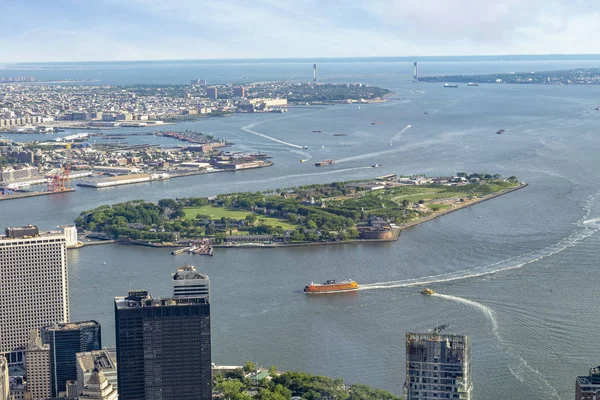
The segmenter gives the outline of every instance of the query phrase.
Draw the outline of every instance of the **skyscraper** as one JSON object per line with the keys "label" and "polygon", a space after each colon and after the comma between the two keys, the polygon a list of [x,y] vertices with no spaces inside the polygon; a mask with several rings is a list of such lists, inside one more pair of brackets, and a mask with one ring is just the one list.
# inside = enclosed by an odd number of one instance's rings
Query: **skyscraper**
{"label": "skyscraper", "polygon": [[76,381],[77,377],[76,353],[97,350],[101,349],[101,329],[100,324],[95,321],[85,321],[83,322],[73,322],[54,325],[42,328],[41,334],[43,342],[49,345],[50,349],[50,375],[52,394],[53,397],[59,397],[60,392],[66,391],[66,382],[70,380]]}
{"label": "skyscraper", "polygon": [[212,395],[210,319],[210,306],[208,297],[177,297],[162,299],[153,299],[145,290],[129,291],[128,296],[115,298],[115,321],[117,352],[119,400],[210,400]]}
{"label": "skyscraper", "polygon": [[245,88],[243,87],[236,87],[233,89],[233,93],[234,97],[241,97],[241,98],[245,97]]}
{"label": "skyscraper", "polygon": [[0,322],[0,353],[7,356],[9,363],[23,363],[22,352],[27,346],[31,330],[55,323],[69,321],[66,238],[64,233],[41,234],[35,225],[21,228],[6,228],[6,236],[0,236],[0,280],[1,284],[0,295]]}
{"label": "skyscraper", "polygon": [[318,75],[317,64],[313,64],[313,82],[316,83],[318,82]]}
{"label": "skyscraper", "polygon": [[470,400],[472,395],[472,388],[470,364],[471,354],[468,336],[441,334],[437,330],[430,334],[412,333],[406,333],[406,368],[405,399],[410,400],[439,399],[457,399]]}
{"label": "skyscraper", "polygon": [[50,354],[49,345],[43,344],[40,335],[39,330],[35,329],[31,331],[29,343],[25,353],[25,365],[27,377],[27,390],[32,400],[38,400],[51,397],[50,372]]}
{"label": "skyscraper", "polygon": [[196,271],[194,266],[186,265],[178,268],[177,272],[173,274],[173,297],[209,297],[210,285],[208,276],[201,274]]}
{"label": "skyscraper", "polygon": [[113,349],[103,349],[87,352],[77,353],[77,374],[78,392],[82,393],[85,385],[95,370],[102,370],[103,375],[116,390],[118,387],[116,353]]}
{"label": "skyscraper", "polygon": [[576,379],[576,391],[575,400],[596,400],[600,399],[600,366],[596,367],[590,368],[588,376],[578,376]]}
{"label": "skyscraper", "polygon": [[216,87],[208,87],[206,90],[207,96],[209,99],[216,100],[218,99],[218,92]]}

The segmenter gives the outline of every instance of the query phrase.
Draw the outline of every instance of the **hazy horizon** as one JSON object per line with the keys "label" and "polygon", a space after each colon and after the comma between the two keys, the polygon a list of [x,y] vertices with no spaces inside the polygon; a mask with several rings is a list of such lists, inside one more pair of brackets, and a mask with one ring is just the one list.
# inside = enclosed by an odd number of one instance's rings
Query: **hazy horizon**
{"label": "hazy horizon", "polygon": [[593,2],[585,0],[572,1],[560,0],[523,2],[516,0],[500,0],[492,3],[478,0],[421,1],[379,0],[366,1],[352,0],[342,3],[313,0],[283,1],[266,0],[229,2],[216,0],[167,2],[160,0],[92,0],[85,2],[73,0],[31,0],[25,3],[15,0],[4,0],[3,15],[8,16],[0,27],[0,46],[11,63],[30,62],[55,62],[216,59],[244,59],[358,57],[394,57],[400,54],[450,56],[462,55],[517,54],[600,54],[600,48],[587,38],[594,38],[600,30],[597,21],[600,14]]}

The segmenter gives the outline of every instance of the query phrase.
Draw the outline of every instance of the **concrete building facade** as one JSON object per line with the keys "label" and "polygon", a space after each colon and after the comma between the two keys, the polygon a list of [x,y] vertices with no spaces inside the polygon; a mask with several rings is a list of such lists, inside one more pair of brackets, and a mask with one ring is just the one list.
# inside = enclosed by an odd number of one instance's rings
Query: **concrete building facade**
{"label": "concrete building facade", "polygon": [[4,356],[0,355],[0,400],[9,400],[10,393],[9,378],[9,373],[8,362]]}
{"label": "concrete building facade", "polygon": [[456,399],[470,400],[472,396],[471,368],[470,364],[471,358],[470,344],[467,336],[442,334],[435,332],[430,334],[412,333],[406,333],[406,371],[405,400]]}
{"label": "concrete building facade", "polygon": [[66,239],[64,233],[41,234],[35,225],[22,228],[6,228],[6,236],[0,236],[0,309],[7,310],[0,313],[0,354],[5,354],[11,363],[23,363],[23,351],[27,347],[31,330],[52,324],[69,321],[67,258]]}
{"label": "concrete building facade", "polygon": [[118,392],[107,379],[104,375],[102,370],[99,369],[95,369],[86,383],[84,387],[83,392],[78,398],[80,400],[94,399],[95,400],[118,400]]}
{"label": "concrete building facade", "polygon": [[29,343],[25,353],[25,365],[27,376],[27,390],[31,400],[39,400],[51,397],[50,372],[50,352],[49,345],[43,345],[39,331],[35,329],[31,331]]}
{"label": "concrete building facade", "polygon": [[82,393],[85,383],[89,380],[95,369],[101,370],[108,381],[115,389],[118,389],[117,364],[116,351],[113,349],[103,349],[87,352],[77,353],[77,380],[79,393]]}

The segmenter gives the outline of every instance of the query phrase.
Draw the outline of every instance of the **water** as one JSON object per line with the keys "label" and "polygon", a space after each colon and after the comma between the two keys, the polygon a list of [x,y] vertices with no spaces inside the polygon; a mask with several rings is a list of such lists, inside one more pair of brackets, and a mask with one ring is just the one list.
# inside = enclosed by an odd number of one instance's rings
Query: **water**
{"label": "water", "polygon": [[[111,245],[69,251],[72,320],[94,318],[103,324],[104,344],[114,344],[112,298],[132,288],[147,288],[154,296],[170,295],[170,274],[186,260],[211,277],[214,361],[223,364],[241,363],[247,359],[270,365],[345,378],[349,382],[363,382],[401,394],[404,381],[404,332],[425,331],[441,323],[450,323],[449,332],[471,335],[474,391],[477,398],[548,399],[572,398],[574,377],[600,361],[595,328],[600,322],[594,302],[598,285],[597,266],[600,244],[600,171],[597,100],[600,96],[598,87],[486,85],[446,89],[437,84],[407,83],[410,71],[393,76],[395,66],[370,62],[361,81],[390,88],[398,94],[386,104],[293,108],[285,115],[239,115],[178,124],[175,129],[196,129],[235,142],[234,150],[269,152],[274,158],[274,167],[231,174],[210,174],[162,182],[95,190],[80,187],[76,193],[0,202],[0,216],[2,225],[36,223],[45,228],[71,222],[80,212],[102,204],[135,199],[155,200],[167,197],[202,196],[235,191],[263,190],[348,179],[360,179],[392,173],[450,174],[461,170],[515,175],[531,184],[526,188],[437,219],[404,232],[398,242],[282,249],[218,250],[214,257],[171,256],[167,250]],[[363,286],[359,292],[330,296],[306,296],[299,292],[308,281],[353,278]],[[506,69],[505,64],[439,63],[430,66],[437,73],[453,73],[464,66],[464,73]],[[529,62],[510,66],[515,70],[550,69],[554,64]],[[322,169],[299,160],[333,158],[340,162]],[[342,81],[356,65],[339,63],[340,75],[331,77]],[[295,73],[288,64],[276,66],[281,76]],[[432,287],[440,296],[421,296],[422,286]],[[129,138],[130,143],[145,140],[157,143],[154,137]],[[579,60],[569,66],[589,66]],[[500,128],[507,130],[503,136],[494,134]],[[334,132],[348,133],[343,137],[333,137]],[[383,168],[369,168],[378,162]],[[242,69],[238,75],[251,76]]]}

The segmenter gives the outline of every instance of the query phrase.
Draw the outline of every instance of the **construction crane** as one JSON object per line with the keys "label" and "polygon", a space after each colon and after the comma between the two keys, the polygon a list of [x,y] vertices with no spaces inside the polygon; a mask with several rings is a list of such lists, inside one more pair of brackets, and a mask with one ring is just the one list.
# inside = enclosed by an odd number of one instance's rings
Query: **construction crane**
{"label": "construction crane", "polygon": [[69,177],[71,162],[71,143],[66,144],[67,153],[67,157],[66,162],[63,169],[54,174],[49,177],[47,184],[47,191],[52,192],[58,192],[68,190],[70,190],[70,184]]}

